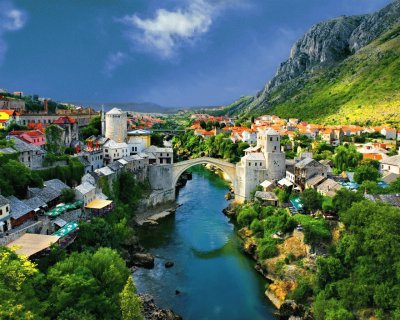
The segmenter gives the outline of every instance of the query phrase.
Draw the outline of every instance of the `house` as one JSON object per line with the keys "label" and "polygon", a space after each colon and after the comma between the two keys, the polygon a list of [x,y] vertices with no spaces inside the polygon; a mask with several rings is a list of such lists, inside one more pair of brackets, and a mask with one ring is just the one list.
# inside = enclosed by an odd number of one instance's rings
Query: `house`
{"label": "house", "polygon": [[394,156],[388,157],[380,161],[380,171],[383,172],[390,172],[396,174],[400,174],[400,155],[396,155]]}
{"label": "house", "polygon": [[392,128],[382,128],[380,131],[381,134],[385,136],[386,139],[391,140],[396,140],[397,136],[397,132],[396,129]]}
{"label": "house", "polygon": [[158,165],[167,164],[173,164],[173,149],[171,148],[159,147],[154,146],[150,146],[150,147],[142,151],[145,153],[149,155],[149,164],[154,164]]}
{"label": "house", "polygon": [[337,191],[341,189],[342,187],[340,184],[332,179],[326,179],[325,181],[320,184],[316,187],[317,191],[324,196],[327,196],[332,197],[336,195]]}
{"label": "house", "polygon": [[0,234],[6,232],[12,228],[11,222],[10,211],[10,201],[6,198],[4,196],[0,195]]}
{"label": "house", "polygon": [[318,185],[319,185],[324,181],[326,180],[326,176],[318,175],[316,175],[311,178],[307,180],[306,180],[305,184],[305,188],[307,188],[316,189]]}
{"label": "house", "polygon": [[85,169],[84,173],[88,173],[100,168],[103,167],[103,161],[104,163],[103,156],[103,151],[100,149],[97,150],[85,151],[78,154],[76,156],[80,162],[84,165]]}
{"label": "house", "polygon": [[47,210],[47,206],[48,207],[46,203],[38,197],[32,197],[32,198],[24,200],[22,200],[25,204],[33,210],[36,214],[43,213]]}
{"label": "house", "polygon": [[14,110],[0,109],[0,129],[6,129],[8,126],[9,125],[13,123],[17,123],[19,120],[19,114],[18,112]]}
{"label": "house", "polygon": [[32,220],[36,217],[34,210],[23,202],[14,196],[9,196],[7,199],[9,200],[10,206],[10,211],[11,221],[12,229],[21,225],[25,222]]}
{"label": "house", "polygon": [[19,161],[31,169],[35,169],[42,168],[43,158],[44,160],[45,153],[42,149],[35,145],[26,142],[12,135],[9,139],[14,141],[14,145],[13,148],[19,152]]}
{"label": "house", "polygon": [[76,187],[75,190],[76,199],[82,200],[84,202],[84,206],[96,199],[96,187],[88,182],[84,182]]}
{"label": "house", "polygon": [[400,207],[400,195],[398,194],[386,194],[378,195],[364,194],[364,197],[369,200],[371,201],[378,202],[382,202],[396,207]]}
{"label": "house", "polygon": [[44,188],[28,188],[28,192],[31,198],[33,197],[37,197],[45,203],[46,203],[49,209],[55,206],[60,203],[61,195],[63,189],[71,189],[60,180],[56,179],[52,179],[44,182]]}
{"label": "house", "polygon": [[127,133],[128,137],[128,144],[130,147],[130,155],[138,154],[151,145],[151,131],[147,130],[137,129],[138,130],[134,130]]}
{"label": "house", "polygon": [[260,185],[263,189],[264,192],[272,191],[274,187],[274,183],[268,180],[264,180],[266,181],[263,181]]}
{"label": "house", "polygon": [[255,198],[261,201],[264,205],[277,206],[278,204],[278,198],[275,194],[274,192],[268,192],[260,191],[256,191],[255,196]]}
{"label": "house", "polygon": [[53,121],[53,124],[57,125],[63,129],[63,134],[62,138],[65,146],[72,146],[71,144],[75,139],[75,141],[79,140],[79,136],[78,125],[77,120],[69,116],[63,116]]}
{"label": "house", "polygon": [[119,159],[126,157],[130,155],[130,149],[127,143],[124,142],[118,143],[112,140],[109,140],[104,144],[103,149],[103,155],[105,163],[111,163]]}
{"label": "house", "polygon": [[303,189],[305,188],[306,181],[313,177],[317,175],[321,175],[323,177],[327,177],[327,168],[316,160],[307,157],[294,165],[294,169],[295,183],[297,185]]}
{"label": "house", "polygon": [[9,133],[9,135],[15,136],[24,141],[30,144],[32,144],[39,147],[43,147],[46,143],[46,139],[45,134],[42,130],[20,130],[18,131],[14,130]]}

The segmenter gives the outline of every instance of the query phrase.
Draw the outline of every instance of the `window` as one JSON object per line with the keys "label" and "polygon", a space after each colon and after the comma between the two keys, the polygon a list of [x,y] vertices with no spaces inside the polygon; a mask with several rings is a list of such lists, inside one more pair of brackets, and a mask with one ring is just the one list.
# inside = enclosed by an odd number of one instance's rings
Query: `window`
{"label": "window", "polygon": [[257,163],[255,163],[255,166],[257,166]]}
{"label": "window", "polygon": [[260,166],[262,166],[262,162],[260,162]]}
{"label": "window", "polygon": [[250,161],[248,164],[249,168],[251,165]]}
{"label": "window", "polygon": [[272,141],[272,137],[270,137],[270,141]]}
{"label": "window", "polygon": [[274,146],[274,151],[278,150],[277,149],[277,146]]}

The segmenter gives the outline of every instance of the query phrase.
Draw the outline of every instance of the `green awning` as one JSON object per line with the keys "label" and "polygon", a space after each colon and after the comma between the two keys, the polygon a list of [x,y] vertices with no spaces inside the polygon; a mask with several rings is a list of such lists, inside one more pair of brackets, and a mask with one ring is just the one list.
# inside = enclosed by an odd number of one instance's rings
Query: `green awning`
{"label": "green awning", "polygon": [[297,197],[290,200],[290,201],[293,206],[294,206],[297,211],[301,211],[303,209],[303,205],[301,201],[300,197]]}
{"label": "green awning", "polygon": [[52,209],[45,213],[43,214],[50,217],[56,217],[60,215],[61,214],[67,210],[64,208],[56,207]]}
{"label": "green awning", "polygon": [[64,237],[73,231],[78,228],[78,224],[75,222],[69,222],[63,227],[53,234],[53,235],[61,237],[61,238]]}

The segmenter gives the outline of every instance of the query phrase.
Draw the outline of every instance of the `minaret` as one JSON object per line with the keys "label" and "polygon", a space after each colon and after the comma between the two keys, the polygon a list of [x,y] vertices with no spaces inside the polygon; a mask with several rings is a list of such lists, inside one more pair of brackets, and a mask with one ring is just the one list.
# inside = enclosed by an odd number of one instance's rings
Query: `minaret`
{"label": "minaret", "polygon": [[101,136],[104,137],[105,135],[105,120],[104,105],[102,105],[101,114]]}

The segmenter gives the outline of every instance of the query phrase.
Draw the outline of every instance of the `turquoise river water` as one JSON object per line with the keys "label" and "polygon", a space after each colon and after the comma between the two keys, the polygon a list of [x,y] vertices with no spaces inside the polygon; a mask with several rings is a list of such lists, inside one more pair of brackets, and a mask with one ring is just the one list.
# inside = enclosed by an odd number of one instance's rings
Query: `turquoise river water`
{"label": "turquoise river water", "polygon": [[[251,320],[266,319],[273,319],[274,308],[264,295],[266,281],[254,269],[254,263],[240,251],[240,242],[235,232],[234,225],[223,215],[222,211],[228,204],[224,197],[228,190],[227,184],[215,174],[201,167],[196,167],[193,171],[193,177],[179,193],[177,200],[181,205],[177,210],[175,214],[160,221],[158,225],[144,228],[140,232],[141,242],[144,247],[156,257],[156,264],[153,270],[140,269],[134,273],[135,280],[138,291],[150,294],[154,296],[156,304],[163,308],[171,308],[186,320],[209,319]],[[174,261],[174,267],[167,269],[163,266],[166,261]],[[176,294],[177,289],[181,294]]]}

